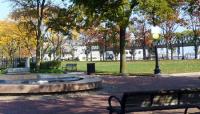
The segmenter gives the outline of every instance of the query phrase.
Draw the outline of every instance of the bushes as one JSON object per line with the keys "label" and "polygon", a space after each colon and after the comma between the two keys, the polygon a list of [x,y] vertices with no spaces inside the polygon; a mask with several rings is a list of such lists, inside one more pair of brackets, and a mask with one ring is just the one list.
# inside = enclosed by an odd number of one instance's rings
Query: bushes
{"label": "bushes", "polygon": [[61,61],[47,61],[49,62],[44,62],[40,64],[40,69],[58,69],[61,65]]}
{"label": "bushes", "polygon": [[0,75],[3,74],[7,73],[6,72],[6,69],[4,68],[0,68]]}
{"label": "bushes", "polygon": [[35,71],[36,65],[36,63],[32,62],[30,64],[30,69],[33,71]]}
{"label": "bushes", "polygon": [[26,65],[25,61],[22,61],[18,63],[17,67],[25,67],[25,63]]}
{"label": "bushes", "polygon": [[[40,70],[42,71],[46,71],[50,70],[57,69],[61,66],[61,61],[48,61],[46,62],[42,62],[40,65]],[[36,65],[36,63],[31,63],[30,66],[31,70],[34,71],[35,71]]]}

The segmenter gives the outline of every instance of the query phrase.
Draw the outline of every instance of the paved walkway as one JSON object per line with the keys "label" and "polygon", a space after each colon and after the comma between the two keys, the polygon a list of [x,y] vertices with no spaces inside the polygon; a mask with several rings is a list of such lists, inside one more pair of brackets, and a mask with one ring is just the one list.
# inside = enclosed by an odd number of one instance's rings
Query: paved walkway
{"label": "paved walkway", "polygon": [[[197,75],[197,77],[179,77],[181,76],[175,77],[117,77],[103,76],[103,88],[95,91],[81,92],[66,94],[43,95],[31,96],[0,96],[0,114],[108,114],[108,111],[106,110],[107,104],[107,99],[109,95],[114,95],[120,96],[122,92],[127,91],[136,91],[141,90],[145,91],[159,89],[174,89],[183,88],[200,87],[200,80]],[[136,114],[183,114],[183,110],[168,110],[166,111],[159,111],[149,112],[133,113]],[[189,109],[190,114],[200,114],[200,110],[196,109]]]}

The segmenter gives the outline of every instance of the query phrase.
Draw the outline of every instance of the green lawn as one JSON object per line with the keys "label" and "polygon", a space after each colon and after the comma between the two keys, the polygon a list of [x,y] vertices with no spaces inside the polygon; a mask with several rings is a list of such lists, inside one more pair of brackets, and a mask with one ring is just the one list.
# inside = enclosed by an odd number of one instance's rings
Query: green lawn
{"label": "green lawn", "polygon": [[[163,73],[170,73],[168,74],[174,73],[178,73],[195,72],[200,72],[200,60],[162,60],[164,61],[159,61],[162,74]],[[130,62],[127,62],[127,69],[128,73],[133,74],[152,74],[155,67],[155,61],[134,61]],[[106,73],[117,74],[119,73],[119,62],[113,62],[107,61],[109,62],[95,62],[96,72],[102,73]],[[66,64],[67,63],[77,63],[78,69],[78,71],[86,71],[87,67],[87,63],[91,63],[89,62],[79,62],[73,61],[75,62],[70,62],[64,61],[63,63],[62,61],[62,66]]]}

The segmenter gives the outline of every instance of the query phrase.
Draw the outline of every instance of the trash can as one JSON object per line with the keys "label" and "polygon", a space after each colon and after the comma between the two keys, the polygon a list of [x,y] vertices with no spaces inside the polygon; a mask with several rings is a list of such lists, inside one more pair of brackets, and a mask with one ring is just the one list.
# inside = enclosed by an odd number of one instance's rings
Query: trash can
{"label": "trash can", "polygon": [[90,75],[95,73],[95,63],[87,63],[87,74]]}

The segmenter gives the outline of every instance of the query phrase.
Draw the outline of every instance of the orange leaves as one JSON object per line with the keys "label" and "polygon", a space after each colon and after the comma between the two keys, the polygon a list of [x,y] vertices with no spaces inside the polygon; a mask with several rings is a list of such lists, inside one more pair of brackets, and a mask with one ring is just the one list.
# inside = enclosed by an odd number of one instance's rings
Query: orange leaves
{"label": "orange leaves", "polygon": [[151,37],[147,37],[145,40],[145,42],[146,46],[151,47],[153,42],[153,39]]}
{"label": "orange leaves", "polygon": [[72,36],[74,40],[76,40],[80,37],[80,33],[78,33],[76,29],[72,29]]}

